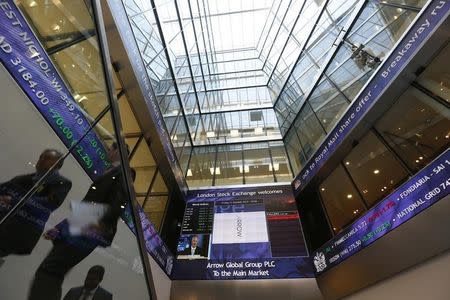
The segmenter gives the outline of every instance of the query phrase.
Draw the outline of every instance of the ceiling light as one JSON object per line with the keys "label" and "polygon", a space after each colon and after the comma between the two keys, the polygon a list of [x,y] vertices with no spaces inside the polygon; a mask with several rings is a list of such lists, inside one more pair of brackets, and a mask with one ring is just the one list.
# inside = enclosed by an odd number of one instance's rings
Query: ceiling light
{"label": "ceiling light", "polygon": [[423,160],[423,156],[421,156],[420,155],[419,160]]}
{"label": "ceiling light", "polygon": [[53,31],[59,31],[60,30],[60,26],[57,24],[53,24],[51,27]]}
{"label": "ceiling light", "polygon": [[239,130],[235,129],[231,129],[233,130],[230,130],[230,136],[233,137],[238,137],[239,135]]}
{"label": "ceiling light", "polygon": [[348,161],[344,163],[347,165],[350,165],[350,162]]}
{"label": "ceiling light", "polygon": [[[216,167],[215,170],[216,175],[220,175],[221,174],[220,169],[219,167]],[[210,171],[211,175],[214,175],[214,168],[210,168]]]}
{"label": "ceiling light", "polygon": [[325,191],[325,187],[324,189],[322,186],[321,191]]}
{"label": "ceiling light", "polygon": [[272,164],[269,164],[269,171],[274,171],[272,170],[277,171],[279,171],[279,163],[275,163],[274,162],[273,167],[272,169]]}
{"label": "ceiling light", "polygon": [[380,172],[380,170],[376,169],[372,172],[375,174],[379,174]]}
{"label": "ceiling light", "polygon": [[177,141],[177,135],[175,134],[170,138],[174,141]]}
{"label": "ceiling light", "polygon": [[36,1],[32,1],[29,3],[29,7],[33,7],[37,6],[37,2]]}
{"label": "ceiling light", "polygon": [[419,160],[415,160],[416,164],[417,163],[421,162]]}
{"label": "ceiling light", "polygon": [[187,171],[187,175],[186,176],[188,177],[193,176],[192,171],[193,170],[189,169]]}
{"label": "ceiling light", "polygon": [[348,194],[347,197],[349,199],[351,199],[353,197],[352,194]]}
{"label": "ceiling light", "polygon": [[206,134],[206,135],[208,138],[212,138],[215,137],[215,133],[212,131],[208,131]]}
{"label": "ceiling light", "polygon": [[245,167],[239,166],[239,169],[240,173],[244,173],[242,172],[248,173],[249,171],[249,166],[247,165],[243,166]]}

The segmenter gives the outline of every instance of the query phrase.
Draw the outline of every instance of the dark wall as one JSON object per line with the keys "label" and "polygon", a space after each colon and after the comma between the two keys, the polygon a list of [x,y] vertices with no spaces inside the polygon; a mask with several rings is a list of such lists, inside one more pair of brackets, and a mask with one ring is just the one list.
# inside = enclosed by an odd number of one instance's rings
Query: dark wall
{"label": "dark wall", "polygon": [[303,190],[296,199],[297,204],[299,211],[307,245],[310,253],[315,250],[330,239],[332,236],[326,218],[325,214],[322,208],[317,190],[313,184],[311,184]]}

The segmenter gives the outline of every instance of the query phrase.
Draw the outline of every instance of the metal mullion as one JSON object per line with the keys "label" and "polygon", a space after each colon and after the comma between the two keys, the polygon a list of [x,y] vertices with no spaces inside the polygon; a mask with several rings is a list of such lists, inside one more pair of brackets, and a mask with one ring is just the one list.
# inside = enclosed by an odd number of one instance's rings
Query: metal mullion
{"label": "metal mullion", "polygon": [[138,140],[128,156],[130,162],[132,160],[135,154],[143,139],[144,135],[142,134],[141,134],[138,139]]}
{"label": "metal mullion", "polygon": [[282,25],[286,17],[292,2],[292,0],[289,0],[289,2],[286,11],[283,16],[282,21],[281,23],[280,21],[280,25],[275,35],[274,41],[271,45],[268,52],[265,60],[263,64],[263,70],[270,56],[270,54],[274,46],[279,35],[280,30],[281,32]]}
{"label": "metal mullion", "polygon": [[[245,144],[250,144],[259,143],[267,141],[274,142],[279,142],[279,141],[283,142],[283,139],[281,138],[277,138],[273,139],[265,139],[253,141],[245,141],[229,142],[225,142],[211,143],[207,145],[196,145],[193,147],[198,148],[212,146],[224,146],[228,145]],[[242,139],[244,138],[242,137],[241,137]]]}
{"label": "metal mullion", "polygon": [[[261,34],[259,38],[255,48],[257,52],[257,50],[258,46],[261,41],[263,34],[265,28],[268,23],[270,13],[272,10],[275,4],[275,1],[273,1],[269,10],[268,17],[265,22],[265,23],[261,32]],[[281,4],[281,1],[280,2]]]}
{"label": "metal mullion", "polygon": [[[260,58],[268,38],[273,27],[273,25],[275,21],[277,15],[283,1],[284,0],[280,0],[280,2],[276,11],[273,18],[272,22],[268,31],[265,39],[263,45],[262,45],[260,54],[258,58]],[[270,13],[269,14],[270,16]],[[268,55],[267,56],[268,58]]]}
{"label": "metal mullion", "polygon": [[344,163],[341,161],[340,163],[351,182],[361,199],[364,207],[365,208],[367,212],[368,211],[370,207],[366,201],[366,200],[360,190],[354,179],[349,171],[346,167]]}
{"label": "metal mullion", "polygon": [[242,170],[243,178],[242,176],[243,182],[243,184],[246,184],[245,167],[244,149],[242,142],[241,144],[241,150],[242,166]]}
{"label": "metal mullion", "polygon": [[196,49],[197,49],[197,54],[199,62],[198,63],[200,67],[201,75],[201,76],[203,80],[204,89],[206,90],[206,82],[205,80],[203,66],[200,54],[200,48],[199,50],[197,35],[195,25],[193,18],[191,3],[191,1],[187,1],[188,3],[189,11],[191,19],[191,24],[192,22],[194,36]]}
{"label": "metal mullion", "polygon": [[443,98],[441,97],[437,94],[431,91],[427,88],[422,85],[418,82],[417,81],[413,81],[411,84],[413,87],[430,97],[434,100],[438,102],[448,108],[450,108],[450,103]]}
{"label": "metal mullion", "polygon": [[164,208],[163,216],[161,220],[160,226],[160,230],[158,230],[159,235],[162,231],[162,228],[166,218],[169,205],[170,200],[171,201],[173,193],[174,192],[170,191],[169,192],[167,195],[167,199],[166,204]]}
{"label": "metal mullion", "polygon": [[390,3],[386,1],[380,1],[379,5],[380,4],[386,6],[387,6],[404,9],[407,10],[415,11],[416,12],[420,12],[421,8],[415,6],[400,4],[394,3]]}
{"label": "metal mullion", "polygon": [[324,204],[322,195],[321,195],[319,190],[317,189],[316,188],[316,193],[319,199],[319,202],[321,206],[325,216],[325,218],[327,222],[331,235],[334,236],[336,235],[328,213],[328,211],[325,204]]}
{"label": "metal mullion", "polygon": [[215,186],[216,172],[217,163],[218,151],[218,146],[216,145],[212,146],[215,147],[214,160],[213,168],[214,171],[212,175],[213,177],[212,182],[212,186]]}
{"label": "metal mullion", "polygon": [[370,130],[377,138],[386,148],[406,171],[407,171],[408,175],[410,176],[414,175],[415,171],[410,168],[405,160],[399,155],[397,153],[391,146],[384,138],[378,130],[374,127],[373,126]]}
{"label": "metal mullion", "polygon": [[46,51],[48,55],[52,55],[74,45],[82,42],[94,36],[95,36],[95,31],[87,31],[87,34],[82,34],[82,33],[77,37],[76,37],[69,41],[65,42],[59,44],[46,49]]}
{"label": "metal mullion", "polygon": [[[211,15],[209,7],[209,3],[210,2],[206,1],[206,5],[205,7],[205,0],[202,0],[203,6],[205,13],[205,21],[207,25],[207,30],[208,34],[211,38],[210,37],[209,41],[212,41],[211,58],[212,62],[213,60],[213,56],[216,60],[217,58],[214,56],[216,55],[215,48],[215,44],[214,39],[212,33],[212,26],[211,21],[208,23],[208,17],[211,20]],[[206,14],[206,7],[207,6],[208,14]],[[210,29],[208,29],[208,24],[209,24]],[[211,49],[211,46],[210,47]]]}
{"label": "metal mullion", "polygon": [[272,171],[274,182],[278,182],[276,175],[273,161],[272,152],[270,146],[269,141],[267,141],[267,146],[269,154],[270,162],[272,167]]}
{"label": "metal mullion", "polygon": [[[176,11],[179,21],[179,25],[181,30],[181,34],[184,48],[186,53],[186,58],[189,70],[191,76],[192,84],[195,95],[196,102],[199,113],[201,114],[201,109],[199,105],[199,101],[195,83],[193,69],[192,71],[192,66],[190,61],[189,52],[187,47],[186,40],[184,33],[184,29],[180,19],[180,15],[177,0],[174,0],[175,7]],[[189,128],[187,128],[188,132],[190,132]]]}
{"label": "metal mullion", "polygon": [[214,114],[218,114],[234,112],[240,112],[249,111],[262,110],[273,109],[272,105],[267,107],[255,107],[246,109],[238,108],[240,109],[228,110],[214,111],[202,112],[202,115]]}
{"label": "metal mullion", "polygon": [[[316,80],[314,82],[309,89],[304,95],[303,99],[303,103],[300,108],[299,112],[297,114],[296,118],[300,112],[305,104],[309,99],[313,93],[313,92],[324,75],[326,76],[325,72],[329,66],[332,62],[338,51],[343,45],[342,45],[345,40],[350,32],[351,28],[355,23],[362,12],[368,0],[360,2],[359,6],[354,10],[352,18],[348,20],[346,25],[343,29],[340,34],[342,35],[341,41],[332,51],[327,54],[328,58],[323,67],[318,70],[320,73]],[[291,123],[286,132],[293,126],[295,121]],[[274,107],[280,98],[281,92],[274,104]],[[281,91],[285,88],[286,84],[289,80],[287,80]],[[288,78],[292,75],[292,71],[295,69],[295,65]],[[319,19],[314,26],[314,27],[318,24]],[[295,64],[296,66],[299,60],[299,58]],[[313,64],[316,64],[315,60],[313,60]],[[312,36],[310,35],[308,39]],[[306,44],[308,41],[304,43]]]}
{"label": "metal mullion", "polygon": [[[291,29],[289,33],[285,43],[275,64],[273,67],[272,71],[267,82],[268,85],[271,79],[286,48],[289,42],[291,37],[295,38],[295,35],[294,37],[293,32],[300,17],[300,16],[302,13],[306,3],[306,0],[303,3]],[[263,65],[263,69],[269,57],[270,51],[269,54],[268,54],[264,64]],[[280,23],[283,24],[283,22]]]}
{"label": "metal mullion", "polygon": [[152,190],[154,182],[156,181],[156,178],[159,171],[159,168],[157,167],[155,167],[155,171],[150,182],[147,192],[145,196],[144,203],[143,201],[142,208],[144,209]]}
{"label": "metal mullion", "polygon": [[[210,66],[209,65],[209,61],[207,53],[208,53],[207,50],[205,37],[203,25],[201,15],[199,0],[195,0],[197,4],[198,13],[199,15],[199,19],[201,30],[202,37],[205,54],[204,53],[206,60],[207,64],[208,74],[211,74]],[[200,62],[198,63],[201,63],[201,59]],[[206,84],[205,85],[206,87]],[[206,89],[205,90],[206,92]]]}
{"label": "metal mullion", "polygon": [[233,87],[229,87],[218,89],[213,89],[206,91],[199,91],[202,92],[212,92],[221,91],[230,90],[239,89],[254,88],[263,87],[267,87],[267,85],[254,85],[252,86],[243,86]]}
{"label": "metal mullion", "polygon": [[105,83],[107,88],[108,98],[111,108],[111,115],[113,122],[114,130],[117,137],[118,148],[121,161],[121,170],[124,175],[123,179],[127,189],[127,193],[131,204],[132,219],[135,227],[135,232],[138,246],[144,270],[144,274],[146,281],[150,299],[157,299],[156,290],[154,283],[147,250],[140,216],[138,210],[138,204],[135,195],[135,191],[133,185],[133,181],[125,143],[123,137],[121,139],[122,128],[118,104],[114,95],[113,70],[112,70],[104,23],[100,0],[92,1],[94,23],[96,24],[99,50],[102,64],[102,68],[105,78]]}
{"label": "metal mullion", "polygon": [[152,7],[154,10],[154,15],[157,25],[162,45],[164,49],[167,60],[169,71],[174,81],[174,87],[175,89],[178,102],[183,115],[183,120],[184,120],[187,131],[189,134],[189,138],[192,145],[193,143],[190,133],[189,128],[185,114],[184,109],[181,98],[178,88],[174,72],[170,59],[169,52],[168,52],[160,21],[158,13],[156,9],[155,0],[150,0]]}
{"label": "metal mullion", "polygon": [[[221,13],[208,14],[209,17],[217,17],[231,15],[236,14],[240,14],[252,12],[263,11],[271,9],[268,7],[264,7],[262,8],[256,8],[245,10],[233,11]],[[172,23],[177,22],[177,20],[175,19],[171,19],[163,22],[163,24]],[[182,18],[181,20],[185,21],[189,21],[191,19],[189,18]],[[194,19],[197,19],[197,17],[194,17]]]}
{"label": "metal mullion", "polygon": [[279,99],[282,91],[283,91],[286,86],[296,67],[298,63],[302,57],[302,55],[301,55],[306,48],[306,46],[311,38],[320,20],[322,15],[330,0],[325,0],[323,4],[322,3],[322,8],[316,19],[316,20],[303,44],[303,45],[299,52],[300,54],[297,59],[293,65],[293,67],[286,78],[286,81],[285,81],[275,102],[274,101],[274,105],[275,107]]}

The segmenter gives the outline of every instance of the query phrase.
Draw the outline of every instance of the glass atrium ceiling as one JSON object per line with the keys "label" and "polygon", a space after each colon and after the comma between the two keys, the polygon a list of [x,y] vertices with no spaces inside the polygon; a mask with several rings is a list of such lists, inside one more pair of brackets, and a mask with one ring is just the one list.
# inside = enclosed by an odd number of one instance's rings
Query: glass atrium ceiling
{"label": "glass atrium ceiling", "polygon": [[[189,184],[197,180],[201,186],[234,184],[267,182],[267,176],[272,174],[274,183],[279,181],[275,170],[285,169],[282,181],[289,181],[292,177],[291,167],[295,174],[325,136],[317,130],[329,131],[345,109],[410,23],[426,0],[392,1],[365,0],[123,0],[137,42],[150,77],[174,147]],[[285,146],[283,151],[269,151],[258,158],[245,157],[246,149],[270,149],[274,142]],[[223,183],[224,174],[223,163],[236,180]],[[302,133],[297,129],[309,127],[308,132]],[[248,180],[254,171],[257,179]],[[322,125],[315,121],[318,117],[326,125]],[[287,148],[290,162],[278,163],[287,159]],[[294,143],[293,136],[300,140]],[[222,158],[222,153],[230,154]],[[281,157],[274,157],[275,152]]]}

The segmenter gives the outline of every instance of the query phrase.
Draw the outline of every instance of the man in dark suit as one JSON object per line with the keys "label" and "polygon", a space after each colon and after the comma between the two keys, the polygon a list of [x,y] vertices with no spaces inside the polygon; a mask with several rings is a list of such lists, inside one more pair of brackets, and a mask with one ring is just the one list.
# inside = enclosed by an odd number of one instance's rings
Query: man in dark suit
{"label": "man in dark suit", "polygon": [[[62,160],[56,167],[53,173],[47,176],[37,190],[13,216],[4,224],[0,225],[0,258],[13,254],[23,255],[30,254],[36,245],[43,232],[46,223],[51,213],[55,210],[62,204],[71,188],[72,184],[69,180],[59,174],[59,170],[63,164]],[[59,151],[52,149],[47,149],[42,152],[35,166],[37,172],[30,174],[15,177],[9,181],[0,185],[0,219],[5,216],[8,212],[35,184],[53,165],[55,165],[62,155]]]}
{"label": "man in dark suit", "polygon": [[30,300],[59,300],[61,297],[61,288],[65,275],[75,266],[90,254],[97,246],[106,247],[110,246],[117,230],[117,222],[127,203],[127,195],[126,188],[122,181],[123,177],[120,164],[120,157],[117,144],[113,144],[108,152],[108,156],[109,160],[112,164],[111,168],[95,179],[82,201],[94,204],[100,203],[107,207],[106,213],[101,218],[97,224],[92,224],[84,229],[82,235],[71,235],[69,231],[69,225],[67,219],[45,233],[44,238],[53,241],[53,246],[49,253],[37,270],[31,286],[29,297]]}
{"label": "man in dark suit", "polygon": [[83,286],[71,288],[62,300],[112,300],[112,294],[107,291],[101,287],[99,285],[103,278],[105,271],[104,266],[97,265],[90,268],[85,279]]}
{"label": "man in dark suit", "polygon": [[198,237],[197,235],[193,235],[191,238],[190,247],[186,248],[182,253],[182,255],[203,255],[203,253],[202,248],[198,247]]}

